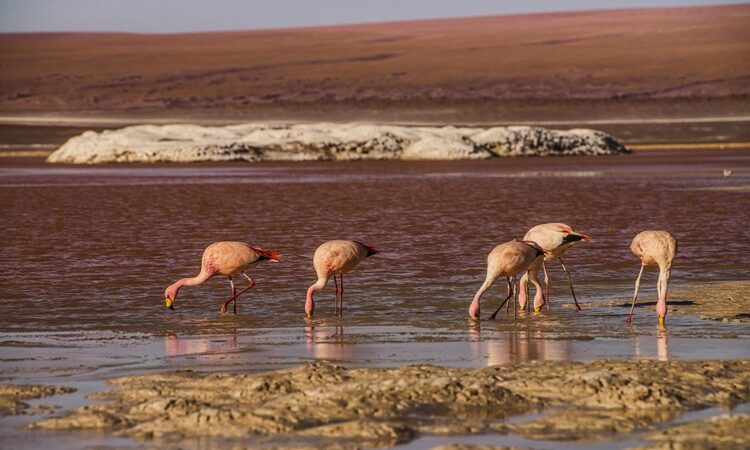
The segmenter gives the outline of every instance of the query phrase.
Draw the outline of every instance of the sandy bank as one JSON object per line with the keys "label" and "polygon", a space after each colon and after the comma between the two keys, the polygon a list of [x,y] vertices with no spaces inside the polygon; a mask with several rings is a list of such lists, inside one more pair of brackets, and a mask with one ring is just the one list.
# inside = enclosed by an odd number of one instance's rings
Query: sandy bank
{"label": "sandy bank", "polygon": [[[711,282],[697,283],[686,289],[675,290],[668,293],[668,314],[696,316],[702,319],[729,322],[750,322],[750,281],[746,280],[733,281]],[[641,293],[636,308],[636,314],[655,314],[655,302],[653,298],[647,298]],[[608,305],[630,308],[630,299],[628,302],[614,301],[608,303]]]}
{"label": "sandy bank", "polygon": [[[51,386],[26,384],[20,385],[0,385],[0,417],[20,414],[24,412],[29,412],[29,405],[22,400],[35,399],[66,393],[75,392],[74,388],[59,386]],[[41,408],[43,409],[52,409],[51,408]]]}
{"label": "sandy bank", "polygon": [[164,162],[233,161],[410,160],[446,160],[479,159],[508,156],[540,156],[607,155],[629,153],[625,147],[606,133],[590,129],[554,130],[544,128],[519,126],[484,128],[428,127],[411,127],[391,125],[318,123],[314,124],[274,125],[263,123],[247,123],[222,127],[211,127],[195,125],[141,125],[99,132],[89,131],[70,139],[48,158],[48,162],[61,163]]}
{"label": "sandy bank", "polygon": [[[750,399],[750,361],[594,361],[586,364],[553,361],[475,369],[454,369],[425,365],[391,369],[350,369],[323,363],[259,374],[204,373],[185,371],[124,377],[111,380],[116,390],[93,395],[107,403],[83,407],[67,415],[40,422],[32,426],[47,429],[102,429],[154,443],[173,443],[200,436],[284,438],[277,445],[290,445],[303,441],[339,445],[343,447],[389,445],[410,441],[421,433],[443,435],[487,432],[548,440],[575,440],[605,438],[638,430],[656,430],[656,424],[667,422],[686,411],[715,406],[730,407]],[[506,417],[535,412],[524,420],[506,422]],[[694,427],[694,436],[710,436],[711,430]],[[748,436],[735,436],[736,443],[750,444]],[[658,444],[666,438],[655,437]]]}

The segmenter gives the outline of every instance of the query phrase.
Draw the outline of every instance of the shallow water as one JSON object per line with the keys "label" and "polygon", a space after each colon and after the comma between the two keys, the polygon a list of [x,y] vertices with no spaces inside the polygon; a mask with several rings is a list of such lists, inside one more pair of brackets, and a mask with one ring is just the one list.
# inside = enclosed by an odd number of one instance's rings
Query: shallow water
{"label": "shallow water", "polygon": [[[536,223],[562,220],[595,239],[569,251],[566,258],[581,300],[595,305],[579,317],[595,327],[607,314],[596,310],[598,300],[629,297],[639,265],[628,249],[631,238],[643,228],[672,229],[680,244],[671,287],[678,288],[700,281],[746,279],[749,271],[750,229],[750,197],[747,190],[705,189],[750,185],[750,151],[685,152],[685,154],[649,152],[625,157],[540,159],[532,158],[483,161],[409,163],[385,162],[81,167],[7,163],[0,166],[0,198],[4,227],[0,269],[1,299],[0,331],[29,331],[114,330],[154,334],[215,332],[238,327],[282,327],[303,325],[304,290],[315,280],[310,258],[320,241],[342,237],[359,238],[383,251],[346,276],[345,326],[387,325],[451,327],[463,323],[469,301],[483,279],[487,253],[497,244],[519,236]],[[241,240],[281,251],[286,259],[280,264],[263,264],[250,271],[258,285],[239,301],[239,316],[219,318],[218,307],[229,291],[228,281],[216,278],[200,287],[182,289],[174,312],[163,308],[163,288],[180,277],[196,275],[204,246],[217,240]],[[553,263],[553,312],[571,300],[559,265]],[[329,288],[318,295],[317,319],[331,320],[333,295]],[[645,274],[642,299],[654,299],[656,272]],[[485,311],[503,294],[501,282],[486,296]],[[721,176],[723,167],[735,170],[731,178]]]}
{"label": "shallow water", "polygon": [[[702,359],[750,358],[750,325],[670,314],[666,331],[656,329],[653,308],[637,308],[633,326],[624,324],[627,308],[607,306],[613,300],[627,304],[639,266],[629,249],[630,239],[643,228],[671,229],[681,243],[670,287],[684,290],[699,282],[745,280],[750,272],[750,151],[733,151],[645,152],[631,156],[600,158],[532,158],[452,162],[383,162],[203,165],[61,166],[10,160],[0,164],[0,204],[4,228],[0,268],[0,374],[5,381],[65,384],[81,388],[80,393],[41,400],[71,407],[82,404],[85,392],[104,389],[105,378],[146,371],[188,367],[209,370],[257,371],[291,366],[323,358],[351,366],[394,366],[423,363],[469,367],[547,359],[584,361],[597,358]],[[493,246],[524,234],[534,224],[560,220],[595,238],[570,250],[566,257],[583,310],[575,313],[560,265],[552,264],[552,312],[499,315],[498,321],[473,324],[466,315],[469,302],[484,278],[486,256]],[[217,240],[241,240],[283,252],[283,263],[259,265],[250,272],[258,285],[239,301],[239,315],[218,316],[218,308],[230,291],[227,280],[216,278],[199,287],[183,288],[172,312],[164,308],[163,290],[176,279],[197,274],[203,248]],[[310,258],[320,241],[342,237],[357,238],[383,251],[346,276],[345,317],[333,318],[332,286],[318,294],[315,320],[304,320],[305,289],[315,280]],[[34,432],[8,435],[13,446],[46,447],[56,433]],[[645,272],[640,299],[654,303],[656,270]],[[483,298],[483,315],[488,315],[505,293],[500,282]],[[90,444],[130,445],[93,434]],[[17,424],[3,419],[0,432]],[[729,179],[721,176],[725,167],[735,171]]]}

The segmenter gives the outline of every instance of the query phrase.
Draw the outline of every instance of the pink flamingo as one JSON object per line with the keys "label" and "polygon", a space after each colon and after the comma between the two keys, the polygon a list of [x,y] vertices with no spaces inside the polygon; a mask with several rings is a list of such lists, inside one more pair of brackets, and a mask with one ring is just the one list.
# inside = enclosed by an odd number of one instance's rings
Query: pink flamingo
{"label": "pink flamingo", "polygon": [[546,253],[545,257],[534,261],[529,268],[528,272],[520,279],[519,302],[521,309],[525,307],[527,299],[527,280],[531,279],[533,284],[538,285],[537,273],[540,265],[543,269],[546,292],[546,298],[537,292],[534,299],[534,311],[538,313],[545,302],[549,310],[550,284],[545,261],[557,258],[560,262],[566,274],[577,310],[581,310],[576,298],[570,274],[562,259],[563,254],[571,247],[581,241],[591,241],[591,236],[576,232],[568,225],[561,223],[547,223],[535,226],[526,233],[523,240],[530,240],[536,242]]}
{"label": "pink flamingo", "polygon": [[[376,249],[358,241],[350,240],[331,240],[320,245],[315,252],[313,259],[313,266],[318,277],[318,281],[309,287],[306,298],[305,311],[308,318],[312,317],[314,310],[314,295],[316,291],[324,288],[332,274],[336,286],[335,297],[335,314],[340,317],[343,313],[343,299],[344,291],[343,274],[355,268],[361,261],[370,256],[380,252]],[[336,275],[340,275],[340,287],[336,279]]]}
{"label": "pink flamingo", "polygon": [[631,244],[631,250],[641,261],[641,268],[635,284],[635,291],[627,322],[631,324],[633,311],[635,306],[644,266],[658,264],[660,272],[657,284],[658,298],[656,308],[659,326],[664,326],[667,310],[667,292],[672,264],[677,252],[677,241],[671,233],[661,230],[647,230],[636,235]]}
{"label": "pink flamingo", "polygon": [[[218,242],[208,246],[203,253],[200,273],[194,278],[183,278],[172,284],[165,290],[166,306],[170,309],[174,309],[173,304],[180,289],[184,286],[199,285],[216,275],[224,275],[228,277],[230,282],[232,295],[227,301],[223,303],[219,313],[225,315],[228,304],[233,301],[234,315],[237,311],[237,298],[256,284],[245,272],[252,265],[261,261],[280,262],[281,254],[272,250],[265,250],[240,242]],[[237,293],[232,277],[241,273],[247,280],[248,286],[242,291]]]}
{"label": "pink flamingo", "polygon": [[[507,278],[508,295],[497,310],[490,316],[490,320],[494,320],[497,314],[513,294],[513,286],[511,282],[511,276],[515,280],[515,276],[527,270],[531,263],[539,257],[544,254],[544,250],[533,241],[522,241],[514,240],[496,246],[489,254],[487,258],[487,274],[484,282],[475,295],[469,309],[469,314],[472,319],[478,319],[480,314],[480,299],[484,292],[489,289],[496,279],[502,276]],[[541,287],[538,282],[532,279],[538,292],[541,292]],[[516,314],[516,303],[514,300],[514,317]]]}

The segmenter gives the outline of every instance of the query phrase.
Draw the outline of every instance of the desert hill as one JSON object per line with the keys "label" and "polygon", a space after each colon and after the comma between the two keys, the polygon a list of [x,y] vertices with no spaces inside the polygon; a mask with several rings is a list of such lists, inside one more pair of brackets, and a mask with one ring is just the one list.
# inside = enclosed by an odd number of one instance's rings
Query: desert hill
{"label": "desert hill", "polygon": [[618,10],[485,17],[278,30],[154,35],[112,33],[0,34],[0,114],[35,113],[132,114],[201,117],[211,116],[262,119],[350,119],[480,121],[578,117],[624,117],[705,114],[732,114],[750,111],[750,5]]}

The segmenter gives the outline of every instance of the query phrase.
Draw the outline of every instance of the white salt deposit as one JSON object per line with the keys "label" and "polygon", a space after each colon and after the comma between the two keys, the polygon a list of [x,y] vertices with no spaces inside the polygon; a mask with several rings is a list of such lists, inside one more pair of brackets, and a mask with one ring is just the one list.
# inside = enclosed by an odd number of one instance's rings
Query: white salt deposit
{"label": "white salt deposit", "polygon": [[123,162],[268,161],[343,160],[449,160],[489,158],[499,156],[605,155],[628,153],[627,149],[613,138],[605,133],[595,130],[579,129],[564,131],[533,127],[458,128],[454,127],[411,127],[388,125],[319,123],[315,124],[277,125],[249,123],[222,127],[207,127],[195,125],[139,125],[99,133],[88,131],[72,138],[48,157],[48,162],[85,164]]}

